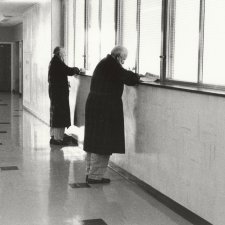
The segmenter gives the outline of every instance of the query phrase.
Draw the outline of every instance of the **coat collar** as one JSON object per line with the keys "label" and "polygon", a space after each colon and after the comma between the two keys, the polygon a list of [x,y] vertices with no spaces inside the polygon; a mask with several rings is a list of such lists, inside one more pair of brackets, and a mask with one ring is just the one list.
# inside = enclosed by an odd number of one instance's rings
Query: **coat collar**
{"label": "coat collar", "polygon": [[111,60],[117,64],[122,67],[122,66],[112,55],[108,54],[106,58]]}

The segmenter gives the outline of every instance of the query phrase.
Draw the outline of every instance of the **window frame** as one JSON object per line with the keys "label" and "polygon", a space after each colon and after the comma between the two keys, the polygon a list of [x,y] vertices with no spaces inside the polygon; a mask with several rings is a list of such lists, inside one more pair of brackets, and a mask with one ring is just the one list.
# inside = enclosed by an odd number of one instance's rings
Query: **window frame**
{"label": "window frame", "polygon": [[183,86],[188,86],[198,88],[202,88],[218,90],[225,90],[225,86],[221,85],[207,84],[203,83],[203,76],[204,76],[203,72],[204,42],[204,32],[205,12],[205,5],[206,1],[204,0],[200,0],[199,23],[199,30],[198,53],[198,67],[197,82],[178,81],[178,80],[173,79],[170,77],[171,71],[170,45],[169,43],[171,32],[172,34],[171,29],[173,17],[173,13],[172,11],[176,0],[163,0],[162,15],[162,53],[160,57],[161,59],[161,67],[160,82],[163,84],[174,85],[172,84]]}
{"label": "window frame", "polygon": [[[204,32],[205,12],[205,8],[206,0],[200,0],[200,5],[198,26],[199,28],[198,45],[198,49],[195,49],[198,51],[197,82],[179,81],[175,79],[172,79],[171,74],[173,66],[173,56],[171,59],[171,43],[169,43],[172,34],[171,29],[173,29],[172,25],[174,20],[173,13],[174,13],[176,0],[162,0],[161,19],[161,48],[159,57],[160,63],[160,71],[159,82],[162,86],[163,84],[170,85],[178,85],[187,87],[187,86],[199,89],[202,88],[220,90],[225,90],[225,86],[221,85],[207,84],[203,83],[203,75],[204,44]],[[114,0],[115,2],[115,45],[120,45],[122,42],[122,28],[123,0]],[[141,0],[137,0],[137,18],[136,22],[137,38],[136,54],[135,63],[135,72],[139,74],[139,65],[140,57],[139,59],[140,47],[140,18]],[[85,12],[84,17],[84,21],[85,25],[84,30],[84,68],[87,69],[88,61],[87,63],[88,49],[88,26],[88,0],[84,0],[85,4],[84,8]],[[98,0],[100,5],[99,16],[99,26],[101,32],[101,16],[102,12],[101,5],[102,0]],[[101,51],[101,45],[99,48]],[[76,0],[73,1],[76,2]]]}

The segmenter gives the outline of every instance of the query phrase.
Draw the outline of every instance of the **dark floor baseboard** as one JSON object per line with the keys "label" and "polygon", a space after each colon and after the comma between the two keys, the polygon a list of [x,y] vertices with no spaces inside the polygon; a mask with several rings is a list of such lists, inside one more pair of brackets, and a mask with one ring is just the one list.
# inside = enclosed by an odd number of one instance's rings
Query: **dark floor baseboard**
{"label": "dark floor baseboard", "polygon": [[181,216],[188,221],[194,224],[195,225],[213,225],[213,224],[207,221],[191,211],[186,208],[170,198],[160,192],[154,188],[128,172],[118,166],[114,163],[110,161],[109,166],[110,168],[128,180],[136,184],[156,199]]}

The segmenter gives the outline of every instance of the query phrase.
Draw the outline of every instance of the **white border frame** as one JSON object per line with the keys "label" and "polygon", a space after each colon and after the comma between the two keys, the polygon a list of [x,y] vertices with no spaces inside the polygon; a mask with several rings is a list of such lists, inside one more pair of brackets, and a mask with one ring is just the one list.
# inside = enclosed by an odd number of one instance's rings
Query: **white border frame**
{"label": "white border frame", "polygon": [[11,83],[10,92],[12,92],[13,88],[13,77],[14,73],[13,64],[13,55],[14,57],[13,52],[13,47],[14,43],[12,42],[0,42],[0,44],[10,44],[11,46]]}

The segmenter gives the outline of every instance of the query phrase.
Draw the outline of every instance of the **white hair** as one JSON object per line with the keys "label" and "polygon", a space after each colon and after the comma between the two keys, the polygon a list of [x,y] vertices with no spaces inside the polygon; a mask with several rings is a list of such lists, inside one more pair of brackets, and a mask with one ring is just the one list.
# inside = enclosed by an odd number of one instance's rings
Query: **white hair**
{"label": "white hair", "polygon": [[112,49],[111,54],[114,58],[117,58],[119,56],[127,56],[128,52],[127,48],[126,48],[123,46],[116,46]]}

